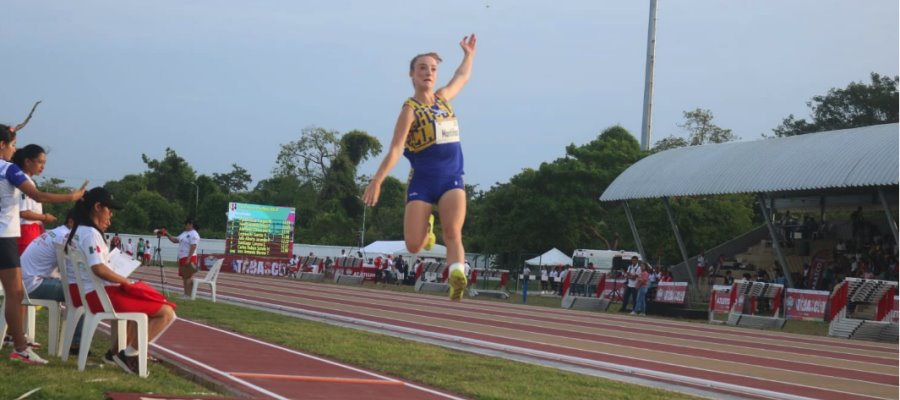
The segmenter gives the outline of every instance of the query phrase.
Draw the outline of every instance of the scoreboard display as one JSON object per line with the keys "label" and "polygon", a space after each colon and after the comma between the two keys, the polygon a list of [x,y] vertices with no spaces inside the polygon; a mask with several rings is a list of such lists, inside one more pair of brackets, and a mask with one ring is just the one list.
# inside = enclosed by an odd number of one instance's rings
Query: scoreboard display
{"label": "scoreboard display", "polygon": [[262,257],[291,258],[293,249],[294,237],[294,229],[296,217],[294,208],[230,202],[227,216],[226,239],[226,254]]}

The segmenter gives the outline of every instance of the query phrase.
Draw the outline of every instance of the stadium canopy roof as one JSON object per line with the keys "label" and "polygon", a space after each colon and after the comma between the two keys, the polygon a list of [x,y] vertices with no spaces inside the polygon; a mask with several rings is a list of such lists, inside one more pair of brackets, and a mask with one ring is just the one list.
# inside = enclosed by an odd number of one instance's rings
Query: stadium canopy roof
{"label": "stadium canopy roof", "polygon": [[815,191],[898,185],[900,127],[897,123],[787,137],[686,147],[668,150],[644,158],[627,169],[614,180],[600,197],[601,202],[666,197],[716,195],[740,193],[767,193]]}

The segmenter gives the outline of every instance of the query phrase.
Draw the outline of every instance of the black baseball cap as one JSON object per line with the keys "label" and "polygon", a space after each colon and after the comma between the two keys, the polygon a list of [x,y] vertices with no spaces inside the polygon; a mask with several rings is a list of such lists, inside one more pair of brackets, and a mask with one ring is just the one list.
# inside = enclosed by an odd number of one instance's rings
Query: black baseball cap
{"label": "black baseball cap", "polygon": [[102,187],[94,187],[84,194],[83,199],[90,207],[95,203],[98,203],[112,209],[120,210],[124,208],[122,204],[115,200],[111,193]]}

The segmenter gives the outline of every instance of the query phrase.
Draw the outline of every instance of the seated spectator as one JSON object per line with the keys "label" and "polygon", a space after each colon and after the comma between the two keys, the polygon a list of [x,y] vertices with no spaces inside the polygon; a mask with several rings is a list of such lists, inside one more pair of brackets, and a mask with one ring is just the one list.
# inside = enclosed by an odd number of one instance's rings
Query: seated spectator
{"label": "seated spectator", "polygon": [[[57,258],[55,244],[65,244],[67,236],[74,225],[74,218],[73,211],[69,211],[65,224],[42,234],[32,241],[26,248],[21,257],[22,276],[25,290],[30,299],[53,300],[61,303],[65,302],[63,289],[69,283],[63,284],[59,278],[54,276],[54,272],[59,268]],[[75,329],[73,344],[70,351],[73,355],[78,353],[83,319],[83,315]],[[74,277],[69,277],[70,282],[74,283]]]}
{"label": "seated spectator", "polygon": [[724,284],[727,285],[732,285],[734,282],[734,278],[731,270],[727,270],[724,279]]}
{"label": "seated spectator", "polygon": [[775,270],[775,277],[773,283],[782,285],[786,285],[787,284],[785,275],[784,274],[781,270],[780,268],[779,268]]}
{"label": "seated spectator", "polygon": [[[149,286],[142,283],[134,283],[109,268],[109,249],[103,237],[103,233],[111,225],[112,209],[121,210],[122,206],[102,187],[95,187],[86,193],[83,199],[75,204],[75,226],[68,237],[67,242],[83,253],[93,274],[102,279],[107,293],[114,309],[118,312],[141,312],[148,315],[148,336],[150,343],[158,338],[175,320],[175,305]],[[133,322],[129,322],[126,349],[110,349],[105,358],[113,361],[129,373],[138,374],[138,357],[136,328]],[[103,308],[89,275],[82,273],[88,306],[94,312],[101,312]],[[77,286],[69,285],[74,299],[78,298],[75,306],[80,306],[81,302]],[[73,270],[71,276],[78,272]]]}

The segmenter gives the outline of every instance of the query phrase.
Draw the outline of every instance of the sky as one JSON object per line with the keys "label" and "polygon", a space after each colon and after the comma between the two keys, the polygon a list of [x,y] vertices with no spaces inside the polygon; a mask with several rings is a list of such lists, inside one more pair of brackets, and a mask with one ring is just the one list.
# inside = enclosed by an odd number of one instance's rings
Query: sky
{"label": "sky", "polygon": [[[364,130],[388,146],[401,105],[413,93],[407,66],[413,55],[436,50],[443,58],[437,84],[445,85],[463,57],[458,42],[473,31],[479,39],[471,80],[452,103],[459,118],[467,182],[485,191],[523,171],[564,156],[567,144],[586,145],[609,126],[622,125],[640,141],[649,1],[573,1],[493,0],[444,2],[381,0],[278,1],[192,0],[119,1],[5,0],[0,5],[0,55],[0,123],[21,123],[35,100],[44,100],[28,127],[18,136],[19,147],[36,142],[49,150],[44,178],[60,178],[77,187],[86,178],[95,185],[147,170],[140,154],[161,160],[169,146],[200,174],[227,173],[234,163],[248,170],[255,182],[270,176],[281,145],[299,139],[302,128],[314,126],[341,132]],[[869,74],[898,75],[898,2],[894,0],[739,0],[659,0],[653,104],[653,142],[670,135],[685,136],[682,112],[699,108],[712,110],[717,126],[730,129],[743,140],[759,140],[790,114],[808,119],[810,98],[855,81],[869,82]],[[373,175],[385,153],[360,165],[359,174]],[[410,167],[401,159],[391,174],[404,181]]]}

